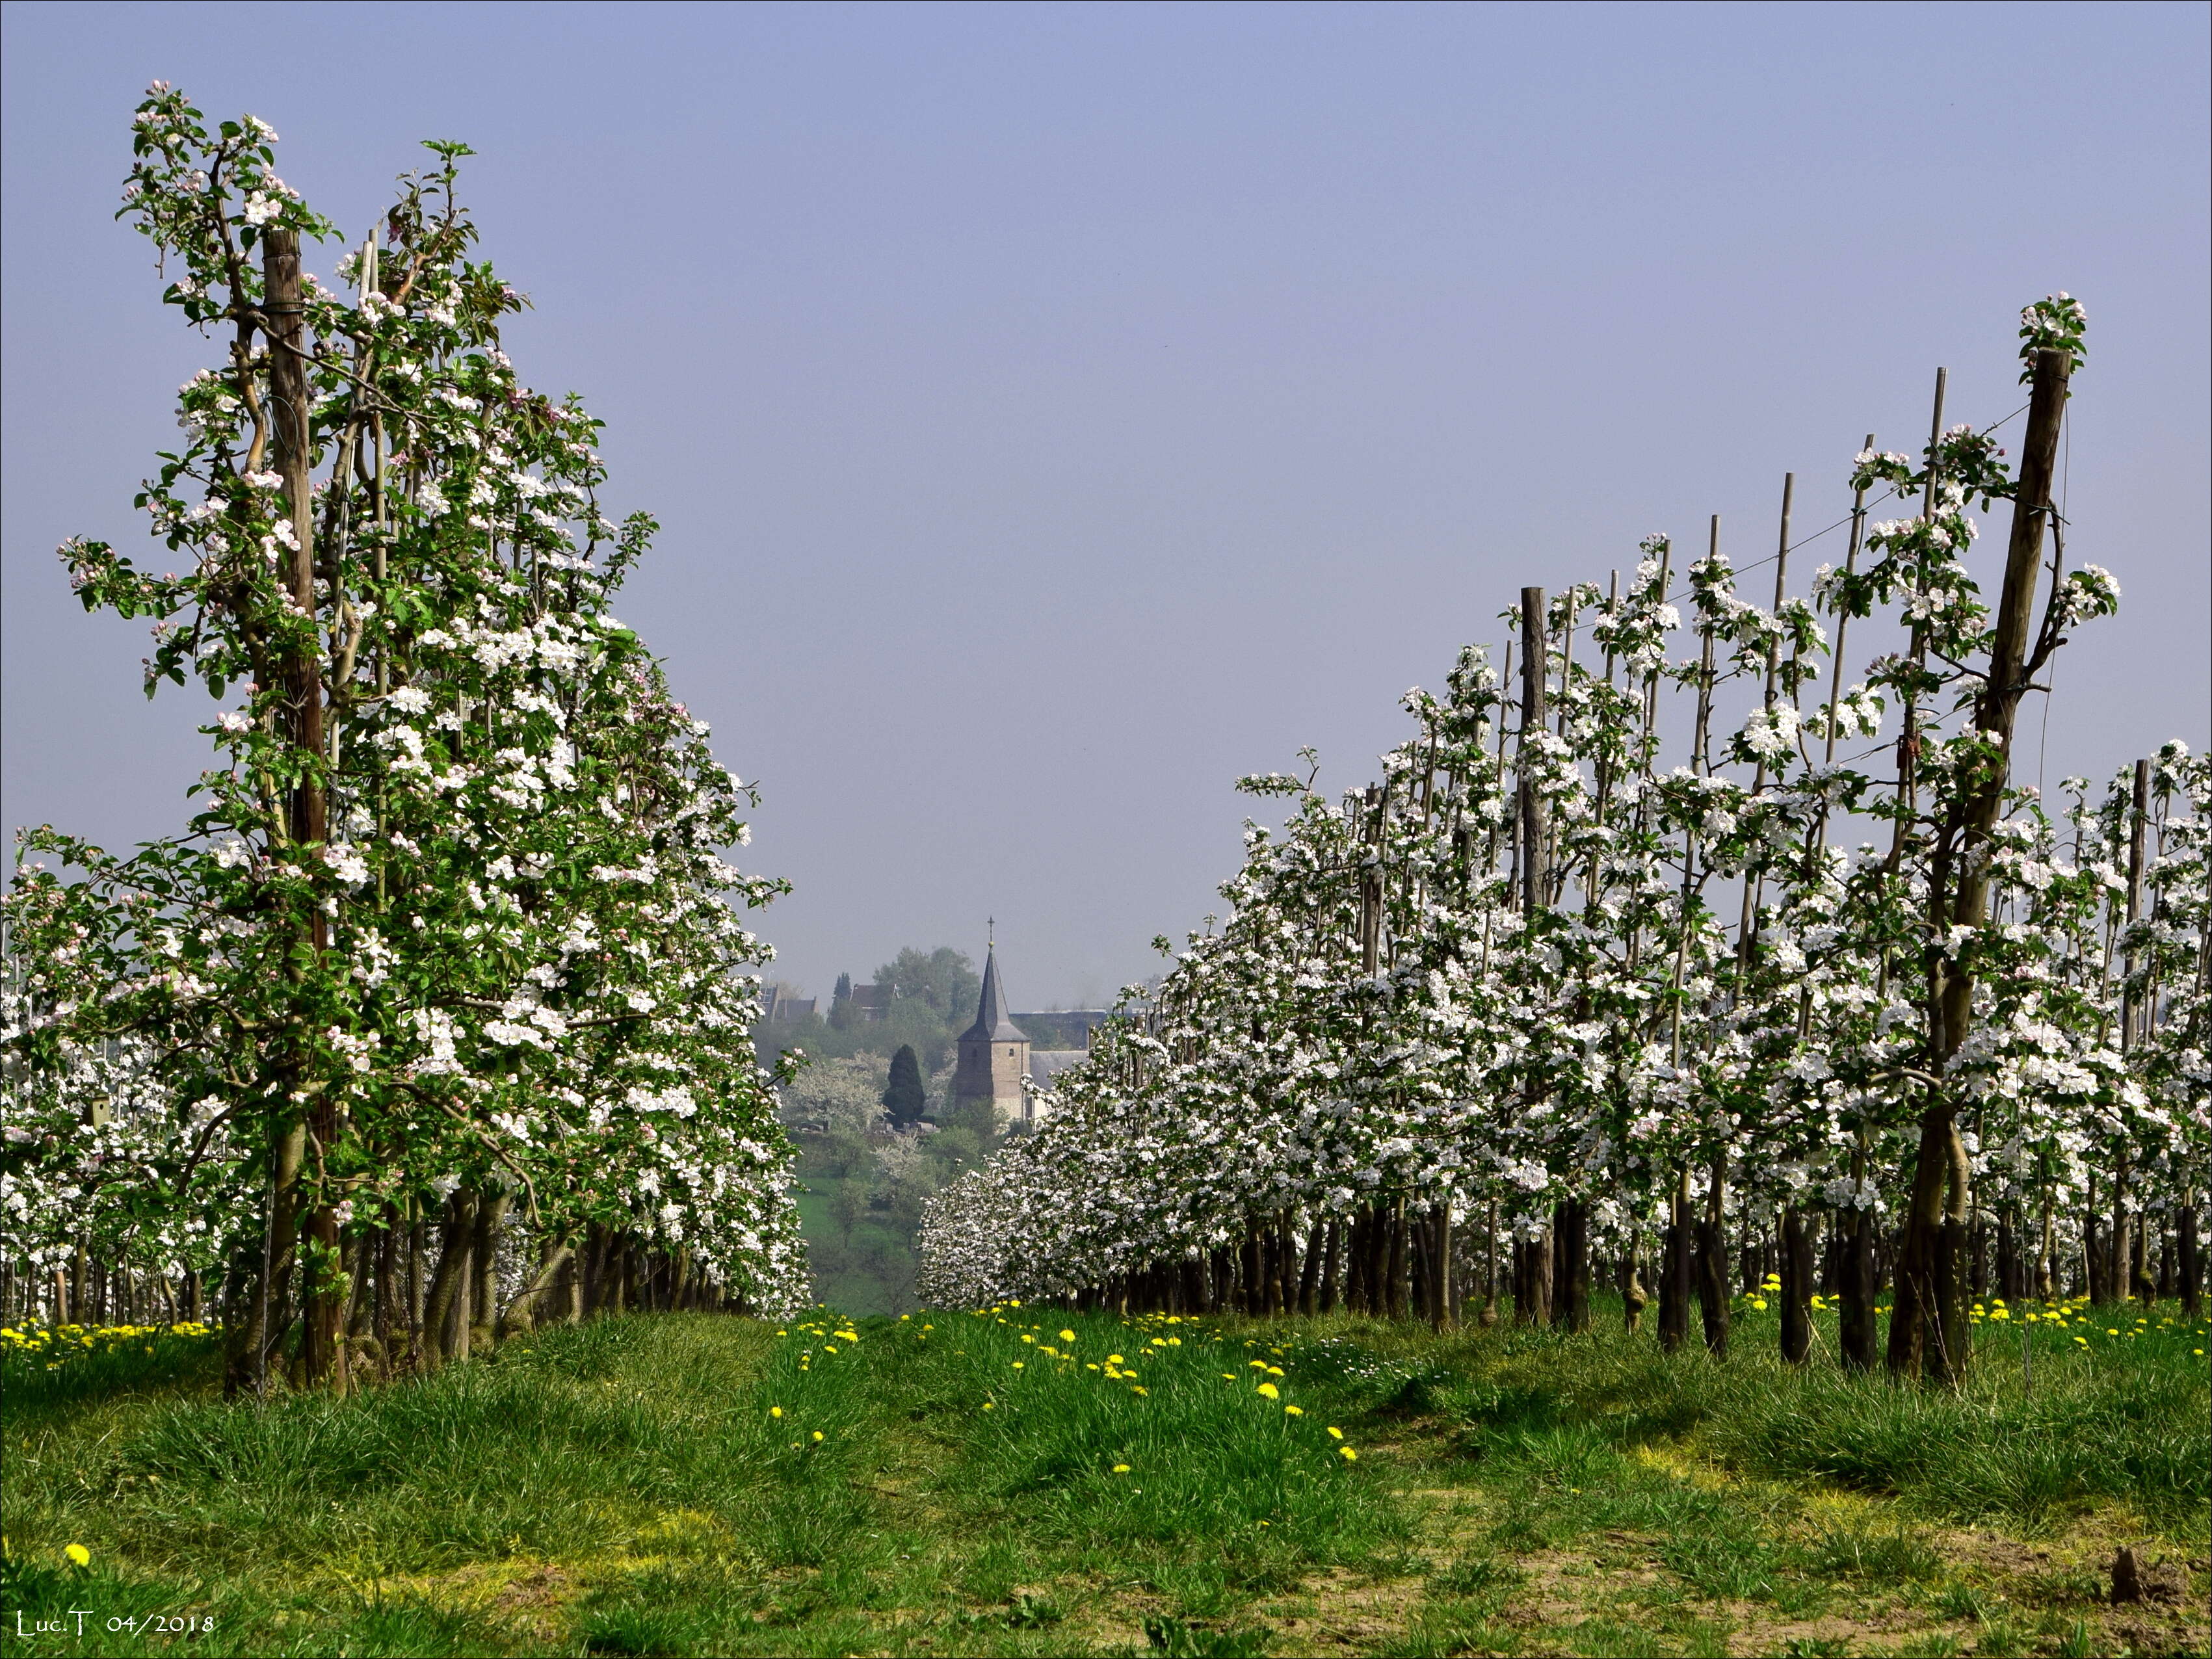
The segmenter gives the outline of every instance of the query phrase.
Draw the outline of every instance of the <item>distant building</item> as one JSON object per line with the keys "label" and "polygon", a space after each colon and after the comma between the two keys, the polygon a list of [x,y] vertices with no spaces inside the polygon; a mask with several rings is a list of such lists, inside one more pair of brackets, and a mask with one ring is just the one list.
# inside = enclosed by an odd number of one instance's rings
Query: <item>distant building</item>
{"label": "distant building", "polygon": [[795,997],[786,994],[781,987],[769,986],[762,992],[763,1018],[769,1022],[794,1023],[813,1015],[817,1007],[817,999]]}
{"label": "distant building", "polygon": [[894,998],[894,988],[888,984],[864,984],[852,987],[848,1013],[852,1020],[863,1023],[879,1021],[886,1017]]}
{"label": "distant building", "polygon": [[1018,1013],[1013,1017],[1036,1043],[1053,1051],[1083,1053],[1089,1046],[1091,1032],[1113,1017],[1110,1010],[1078,1009]]}
{"label": "distant building", "polygon": [[[1087,1048],[1034,1048],[1029,1031],[1009,1015],[992,944],[988,946],[976,1019],[958,1040],[958,1056],[951,1093],[956,1107],[990,1102],[1000,1126],[1018,1131],[1033,1127],[1040,1118],[1035,1103],[1023,1086],[1024,1078],[1048,1088],[1051,1078],[1087,1057]],[[1095,1011],[1071,1011],[1021,1017],[1046,1029],[1051,1038],[1066,1042],[1068,1035],[1079,1033],[1087,1043],[1089,1029],[1107,1017]]]}
{"label": "distant building", "polygon": [[976,1020],[957,1040],[957,1059],[951,1093],[956,1108],[989,1103],[1001,1125],[1026,1120],[1030,1112],[1021,1080],[1027,1075],[1030,1044],[1027,1034],[1010,1018],[1001,989],[994,944],[988,951]]}

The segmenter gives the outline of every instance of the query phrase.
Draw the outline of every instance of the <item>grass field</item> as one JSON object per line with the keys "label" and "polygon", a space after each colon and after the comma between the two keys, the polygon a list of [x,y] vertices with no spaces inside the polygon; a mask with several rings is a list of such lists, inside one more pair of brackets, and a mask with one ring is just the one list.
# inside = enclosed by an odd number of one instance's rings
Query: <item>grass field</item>
{"label": "grass field", "polygon": [[[551,1331],[429,1381],[342,1401],[305,1396],[225,1406],[205,1338],[131,1338],[62,1359],[19,1349],[6,1356],[3,1650],[19,1653],[356,1654],[2204,1654],[2212,1432],[2204,1331],[2165,1310],[1987,1323],[1973,1382],[1957,1395],[1782,1367],[1768,1315],[1746,1311],[1729,1362],[1660,1355],[1650,1339],[1491,1330],[1447,1336],[1353,1321],[1131,1321],[1016,1308],[848,1323],[827,1313],[785,1328],[709,1316],[652,1316]],[[2136,1546],[2163,1600],[2107,1606],[2107,1567],[2118,1544]]]}

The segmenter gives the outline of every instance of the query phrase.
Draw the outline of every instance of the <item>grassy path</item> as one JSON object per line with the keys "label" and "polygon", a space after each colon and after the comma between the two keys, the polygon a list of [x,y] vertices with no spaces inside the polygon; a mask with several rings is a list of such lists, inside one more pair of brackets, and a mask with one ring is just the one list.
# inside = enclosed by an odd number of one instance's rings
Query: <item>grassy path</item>
{"label": "grassy path", "polygon": [[[430,1382],[339,1403],[308,1396],[237,1408],[210,1396],[203,1362],[165,1354],[94,1390],[33,1380],[8,1391],[2,1652],[46,1654],[1816,1654],[2205,1653],[2209,1428],[2203,1329],[2175,1322],[2052,1328],[2030,1394],[1994,1354],[1962,1397],[1784,1371],[1763,1353],[1664,1360],[1645,1341],[1488,1331],[1449,1339],[1353,1322],[1127,1322],[1012,1309],[850,1325],[826,1316],[781,1328],[708,1316],[657,1316],[556,1331]],[[2114,1608],[2100,1600],[2113,1548],[2136,1544],[2178,1598]]]}

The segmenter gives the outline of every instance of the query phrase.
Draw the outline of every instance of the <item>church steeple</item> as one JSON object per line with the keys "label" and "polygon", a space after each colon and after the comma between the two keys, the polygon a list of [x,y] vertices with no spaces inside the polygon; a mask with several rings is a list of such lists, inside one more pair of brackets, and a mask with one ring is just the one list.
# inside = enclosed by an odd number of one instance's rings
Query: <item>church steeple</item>
{"label": "church steeple", "polygon": [[994,939],[988,944],[975,1021],[957,1040],[958,1060],[952,1088],[954,1102],[962,1105],[988,1105],[999,1126],[1028,1122],[1032,1114],[1023,1083],[1028,1073],[1030,1045],[1027,1034],[1011,1019],[997,965]]}
{"label": "church steeple", "polygon": [[1028,1042],[1028,1035],[1012,1022],[1008,1014],[996,966],[994,940],[988,949],[976,1020],[963,1035],[963,1038],[1000,1042]]}

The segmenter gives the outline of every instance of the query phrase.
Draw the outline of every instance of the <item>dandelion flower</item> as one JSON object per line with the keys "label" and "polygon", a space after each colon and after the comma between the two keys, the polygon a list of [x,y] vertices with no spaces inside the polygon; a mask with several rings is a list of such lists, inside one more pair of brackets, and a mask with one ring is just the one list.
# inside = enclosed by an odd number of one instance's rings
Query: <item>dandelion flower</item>
{"label": "dandelion flower", "polygon": [[1288,1404],[1284,1407],[1285,1415],[1298,1416],[1304,1414],[1303,1408],[1294,1404]]}
{"label": "dandelion flower", "polygon": [[1331,1425],[1327,1428],[1328,1434],[1335,1439],[1341,1441],[1344,1437],[1341,1431],[1338,1426]]}
{"label": "dandelion flower", "polygon": [[1279,1398],[1279,1392],[1275,1384],[1271,1382],[1264,1382],[1258,1385],[1257,1393],[1271,1400]]}
{"label": "dandelion flower", "polygon": [[1131,1466],[1125,1464],[1117,1464],[1113,1466],[1112,1472],[1117,1474],[1127,1474],[1131,1472]]}
{"label": "dandelion flower", "polygon": [[1066,1342],[1073,1342],[1076,1339],[1076,1334],[1071,1329],[1064,1328],[1059,1334],[1060,1340]]}
{"label": "dandelion flower", "polygon": [[811,1431],[811,1438],[813,1442],[819,1443],[824,1439],[824,1432],[818,1431]]}
{"label": "dandelion flower", "polygon": [[775,1419],[781,1419],[783,1415],[783,1409],[779,1406],[770,1407],[770,1416]]}
{"label": "dandelion flower", "polygon": [[1338,1448],[1340,1455],[1347,1462],[1357,1462],[1358,1455],[1354,1449],[1347,1445],[1344,1445]]}
{"label": "dandelion flower", "polygon": [[68,1559],[79,1567],[89,1566],[90,1553],[82,1544],[72,1543],[65,1547],[64,1553]]}

